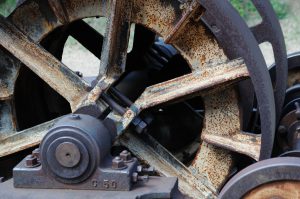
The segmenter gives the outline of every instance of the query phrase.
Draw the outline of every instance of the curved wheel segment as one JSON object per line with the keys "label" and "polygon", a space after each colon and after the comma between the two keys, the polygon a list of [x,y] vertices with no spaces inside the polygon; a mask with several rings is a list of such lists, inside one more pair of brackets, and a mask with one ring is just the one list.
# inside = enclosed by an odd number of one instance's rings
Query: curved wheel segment
{"label": "curved wheel segment", "polygon": [[299,193],[300,179],[300,159],[292,157],[281,157],[279,158],[269,159],[254,164],[246,168],[234,176],[225,186],[220,193],[219,198],[225,199],[234,198],[271,198],[275,197],[284,198],[297,198]]}

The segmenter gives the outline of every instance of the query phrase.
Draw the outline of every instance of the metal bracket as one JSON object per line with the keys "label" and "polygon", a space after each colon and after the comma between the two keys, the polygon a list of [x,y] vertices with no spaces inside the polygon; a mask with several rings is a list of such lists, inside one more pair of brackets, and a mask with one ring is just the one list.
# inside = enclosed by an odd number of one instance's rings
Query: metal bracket
{"label": "metal bracket", "polygon": [[137,199],[161,198],[165,199],[170,198],[178,199],[181,198],[185,198],[178,192],[178,185],[177,178],[173,177],[150,177],[148,183],[139,182],[133,186],[131,191],[99,191],[81,190],[59,189],[61,190],[53,189],[18,189],[14,188],[12,180],[7,181],[3,183],[0,183],[1,198],[12,199],[22,199],[27,198],[34,199],[38,199],[42,198],[47,199],[53,198],[74,199],[83,199],[81,198],[90,199],[95,199],[93,198],[102,199],[113,198],[132,199],[136,198]]}
{"label": "metal bracket", "polygon": [[85,181],[81,183],[71,184],[66,184],[59,181],[49,174],[44,170],[42,165],[35,167],[29,167],[26,165],[27,158],[24,159],[13,169],[14,185],[17,188],[29,188],[48,189],[46,188],[63,189],[67,188],[70,189],[77,189],[98,190],[121,191],[127,191],[131,190],[132,180],[132,175],[136,170],[138,163],[137,158],[132,158],[132,161],[125,164],[124,163],[122,168],[112,168],[113,164],[113,157],[107,157],[103,162],[97,169],[94,174]]}

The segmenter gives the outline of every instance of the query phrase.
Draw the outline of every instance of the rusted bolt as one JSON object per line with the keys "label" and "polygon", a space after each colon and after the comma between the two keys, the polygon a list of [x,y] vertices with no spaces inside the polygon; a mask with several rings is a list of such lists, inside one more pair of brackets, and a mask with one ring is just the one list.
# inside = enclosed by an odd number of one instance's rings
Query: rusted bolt
{"label": "rusted bolt", "polygon": [[148,174],[153,173],[154,173],[154,168],[152,167],[146,168],[141,165],[140,165],[138,166],[137,167],[137,171],[138,173],[142,173],[143,172]]}
{"label": "rusted bolt", "polygon": [[141,133],[145,132],[147,127],[147,123],[144,122],[144,121],[137,117],[138,118],[135,118],[132,122],[132,123],[135,127],[135,131],[140,134]]}
{"label": "rusted bolt", "polygon": [[116,157],[112,160],[112,169],[118,170],[125,169],[127,166],[125,164],[123,159],[122,159],[118,156]]}
{"label": "rusted bolt", "polygon": [[74,120],[78,120],[81,119],[79,115],[75,114],[71,114],[70,119]]}
{"label": "rusted bolt", "polygon": [[137,174],[139,173],[135,172],[132,174],[132,181],[135,182],[140,181],[144,181],[145,182],[149,180],[149,177],[150,176],[146,175],[141,176]]}
{"label": "rusted bolt", "polygon": [[26,165],[24,166],[31,168],[39,166],[40,164],[37,158],[38,157],[36,157],[32,155],[28,155],[25,159]]}
{"label": "rusted bolt", "polygon": [[126,150],[124,150],[120,153],[120,158],[126,163],[134,161],[133,160],[130,152]]}
{"label": "rusted bolt", "polygon": [[38,159],[39,161],[40,157],[40,150],[41,149],[37,148],[32,151],[32,155]]}

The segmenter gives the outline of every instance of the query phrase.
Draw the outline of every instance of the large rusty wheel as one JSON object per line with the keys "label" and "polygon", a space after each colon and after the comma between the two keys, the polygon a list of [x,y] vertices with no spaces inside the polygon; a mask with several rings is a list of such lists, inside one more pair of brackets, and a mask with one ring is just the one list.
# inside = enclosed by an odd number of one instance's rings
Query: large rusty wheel
{"label": "large rusty wheel", "polygon": [[[40,1],[28,0],[23,3],[7,18],[0,17],[1,72],[0,77],[1,120],[0,157],[4,157],[38,145],[45,133],[54,123],[55,119],[35,126],[31,124],[20,128],[18,121],[26,114],[17,110],[16,102],[23,102],[18,97],[16,84],[25,71],[24,67],[28,68],[49,86],[60,95],[55,98],[57,104],[63,104],[64,108],[58,108],[52,104],[57,110],[54,115],[43,120],[51,119],[67,113],[69,109],[62,97],[69,103],[72,111],[88,107],[96,108],[101,113],[108,105],[99,97],[118,81],[126,71],[126,56],[131,23],[138,24],[162,37],[165,42],[173,45],[190,66],[190,73],[170,80],[149,86],[143,92],[125,112],[112,111],[107,115],[118,124],[118,134],[123,134],[119,142],[133,152],[137,157],[154,166],[161,175],[178,176],[180,189],[183,193],[195,198],[215,197],[223,184],[230,176],[234,163],[234,151],[248,156],[256,160],[270,157],[273,143],[275,124],[275,106],[272,85],[263,57],[257,44],[267,39],[258,39],[259,32],[253,34],[239,15],[227,1],[174,1],[140,0],[128,1],[122,0],[100,1],[95,0],[77,1]],[[126,131],[132,120],[144,110],[171,102],[183,100],[201,95],[205,106],[205,115],[199,150],[191,164],[185,166],[163,147],[150,137],[147,144],[135,135]],[[77,33],[77,40],[95,54],[102,47],[100,71],[96,83],[91,86],[60,61],[64,43],[68,35],[66,30],[73,26],[85,28],[83,33]],[[250,77],[258,101],[261,123],[261,134],[245,133],[242,129],[242,112],[239,108],[239,94],[235,86],[239,82]],[[96,34],[97,43],[85,43],[85,34],[95,36],[94,31],[80,19],[96,16],[103,16],[108,18],[106,34],[103,39]],[[28,81],[23,79],[24,84]]]}

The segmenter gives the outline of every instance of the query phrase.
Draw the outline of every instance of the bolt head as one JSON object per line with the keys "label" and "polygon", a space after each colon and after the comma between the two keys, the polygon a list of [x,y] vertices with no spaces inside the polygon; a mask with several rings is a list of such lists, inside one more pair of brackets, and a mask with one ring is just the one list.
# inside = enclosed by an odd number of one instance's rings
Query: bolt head
{"label": "bolt head", "polygon": [[70,117],[70,119],[74,120],[78,120],[81,119],[80,115],[75,114],[71,114]]}
{"label": "bolt head", "polygon": [[31,168],[36,167],[40,165],[40,163],[37,158],[38,157],[36,157],[32,155],[28,155],[25,159],[26,164],[24,165],[27,167]]}
{"label": "bolt head", "polygon": [[124,160],[118,156],[116,157],[112,160],[112,169],[119,170],[125,169],[127,166],[126,164],[125,166]]}
{"label": "bolt head", "polygon": [[41,149],[37,148],[32,151],[32,155],[38,159],[39,161],[40,157],[40,150]]}
{"label": "bolt head", "polygon": [[147,126],[147,124],[143,121],[141,120],[137,125],[135,129],[137,133],[141,134],[142,133],[146,130]]}
{"label": "bolt head", "polygon": [[143,166],[142,165],[138,165],[137,168],[137,172],[140,173],[143,171]]}
{"label": "bolt head", "polygon": [[137,172],[140,173],[145,173],[150,174],[154,173],[154,167],[152,167],[146,168],[141,165],[140,165],[138,166],[137,167]]}
{"label": "bolt head", "polygon": [[132,180],[133,182],[137,182],[138,180],[138,173],[136,172],[135,171],[132,175]]}
{"label": "bolt head", "polygon": [[150,166],[151,167],[144,169],[149,173],[154,173],[155,171],[154,167]]}
{"label": "bolt head", "polygon": [[122,151],[120,154],[120,158],[126,163],[134,161],[133,160],[131,154],[131,153],[126,150]]}

